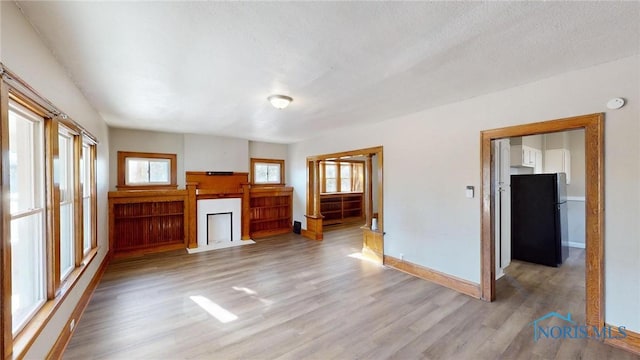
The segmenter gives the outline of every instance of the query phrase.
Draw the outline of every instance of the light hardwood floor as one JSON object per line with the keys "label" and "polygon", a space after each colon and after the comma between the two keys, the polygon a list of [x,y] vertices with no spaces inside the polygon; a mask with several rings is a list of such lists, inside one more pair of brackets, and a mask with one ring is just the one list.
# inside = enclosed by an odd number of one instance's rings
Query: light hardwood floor
{"label": "light hardwood floor", "polygon": [[[64,355],[65,359],[304,359],[497,359],[636,359],[634,355],[593,340],[541,340],[534,344],[531,321],[550,311],[570,312],[578,322],[584,322],[584,251],[573,252],[570,261],[559,269],[514,262],[505,278],[498,280],[496,303],[486,303],[395,270],[386,268],[349,256],[360,251],[362,235],[357,226],[326,230],[323,242],[307,240],[298,235],[290,234],[259,241],[255,244],[190,255],[180,252],[151,255],[141,258],[117,261],[110,264]],[[210,304],[214,314],[224,313],[228,318],[216,319],[193,300]]]}

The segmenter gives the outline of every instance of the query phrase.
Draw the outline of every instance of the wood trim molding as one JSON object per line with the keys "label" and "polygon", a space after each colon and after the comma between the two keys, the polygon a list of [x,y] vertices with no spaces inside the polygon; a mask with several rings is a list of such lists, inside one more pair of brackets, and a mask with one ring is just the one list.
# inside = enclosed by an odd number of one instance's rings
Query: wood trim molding
{"label": "wood trim molding", "polygon": [[305,215],[307,223],[307,229],[302,229],[301,235],[312,240],[323,240],[323,234],[322,230],[323,222],[323,216],[319,216]]}
{"label": "wood trim molding", "polygon": [[481,131],[481,198],[481,298],[486,301],[495,301],[495,238],[493,222],[492,179],[491,165],[492,161],[491,140],[518,136],[523,136],[579,129],[585,129],[585,156],[586,170],[585,174],[586,250],[586,323],[590,326],[602,327],[604,323],[604,312],[603,307],[604,295],[603,248],[604,232],[604,115],[600,113],[592,114],[548,121],[489,130]]}
{"label": "wood trim molding", "polygon": [[[177,154],[161,153],[133,152],[121,151],[117,151],[117,184],[116,188],[120,190],[137,190],[148,189],[161,190],[163,189],[172,190],[177,188]],[[126,165],[126,159],[131,157],[135,158],[170,159],[170,184],[154,185],[155,184],[145,185],[127,185],[125,177],[126,173],[125,169]]]}
{"label": "wood trim molding", "polygon": [[[11,277],[4,274],[11,274],[10,237],[10,206],[9,201],[2,201],[0,204],[0,269],[3,275],[0,279],[0,359],[6,359],[11,355],[13,346],[12,331],[12,313],[11,302],[6,294],[11,294]],[[0,175],[1,179],[0,186],[0,193],[5,194],[9,193],[10,172],[9,159],[9,150],[8,111],[9,107],[8,94],[8,86],[4,81],[0,81]]]}
{"label": "wood trim molding", "polygon": [[604,342],[612,346],[620,348],[640,356],[640,333],[635,332],[625,329],[626,336],[622,338],[614,338],[620,336],[624,335],[618,330],[619,328],[618,326],[606,325],[611,327],[611,334],[613,338],[606,338]]}
{"label": "wood trim molding", "polygon": [[[285,160],[279,159],[254,158],[250,158],[250,184],[253,186],[273,186],[280,185],[285,186]],[[255,163],[261,163],[280,164],[280,183],[255,183]]]}
{"label": "wood trim molding", "polygon": [[381,146],[373,147],[355,150],[334,153],[328,154],[319,155],[307,157],[307,161],[311,161],[318,160],[316,161],[335,159],[343,157],[352,156],[356,156],[370,154],[381,153],[383,149],[382,145]]}
{"label": "wood trim molding", "polygon": [[443,273],[406,261],[398,259],[384,254],[383,261],[384,265],[406,273],[429,281],[475,298],[480,299],[480,286],[478,284]]}
{"label": "wood trim molding", "polygon": [[[61,359],[64,352],[81,318],[91,299],[94,292],[101,280],[109,264],[109,256],[106,255],[91,281],[88,285],[64,326],[54,345],[47,355],[47,359]],[[71,322],[75,320],[75,325],[73,329],[71,329]]]}

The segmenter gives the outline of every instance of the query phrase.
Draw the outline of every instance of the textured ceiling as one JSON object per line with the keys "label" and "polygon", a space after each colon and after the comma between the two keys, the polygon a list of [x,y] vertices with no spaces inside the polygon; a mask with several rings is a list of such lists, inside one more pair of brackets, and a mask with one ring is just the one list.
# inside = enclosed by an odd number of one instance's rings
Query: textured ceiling
{"label": "textured ceiling", "polygon": [[[636,2],[290,2],[36,2],[18,2],[19,6],[84,94],[110,126],[188,133],[206,133],[277,142],[292,142],[308,138],[332,128],[379,121],[548,77],[563,72],[593,65],[640,53],[640,3]],[[292,96],[295,100],[286,110],[274,110],[265,98],[276,92]]]}

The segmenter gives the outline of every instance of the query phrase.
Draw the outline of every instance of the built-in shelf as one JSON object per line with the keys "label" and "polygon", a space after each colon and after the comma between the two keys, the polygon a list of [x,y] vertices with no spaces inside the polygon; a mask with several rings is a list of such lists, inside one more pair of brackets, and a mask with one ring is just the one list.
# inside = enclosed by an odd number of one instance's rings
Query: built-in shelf
{"label": "built-in shelf", "polygon": [[323,224],[328,225],[361,220],[363,219],[363,193],[332,193],[330,194],[321,194],[320,199],[320,209],[323,216]]}
{"label": "built-in shelf", "polygon": [[292,211],[293,187],[276,186],[274,187],[252,187],[250,191],[250,237],[257,238],[292,232]]}
{"label": "built-in shelf", "polygon": [[186,191],[176,190],[167,190],[163,191],[119,191],[109,193],[110,223],[110,238],[111,248],[115,255],[130,253],[163,251],[173,249],[184,248],[186,235],[185,230],[185,211]]}

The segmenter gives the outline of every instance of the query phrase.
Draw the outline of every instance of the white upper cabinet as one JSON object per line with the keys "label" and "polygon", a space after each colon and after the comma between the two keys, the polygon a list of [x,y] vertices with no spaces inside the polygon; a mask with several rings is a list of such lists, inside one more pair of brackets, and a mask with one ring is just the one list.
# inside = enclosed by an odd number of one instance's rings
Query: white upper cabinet
{"label": "white upper cabinet", "polygon": [[570,183],[571,175],[571,160],[570,151],[567,149],[553,149],[545,151],[544,162],[544,173],[555,173],[562,172],[566,174],[567,185]]}
{"label": "white upper cabinet", "polygon": [[537,160],[536,151],[540,151],[525,145],[511,145],[510,152],[511,157],[510,162],[512,167],[525,167],[536,168],[536,158]]}

